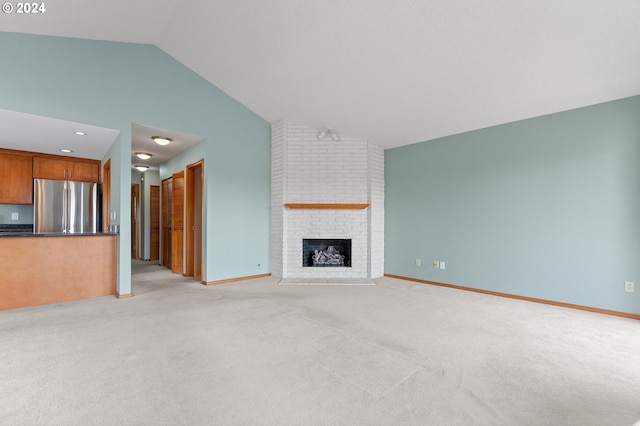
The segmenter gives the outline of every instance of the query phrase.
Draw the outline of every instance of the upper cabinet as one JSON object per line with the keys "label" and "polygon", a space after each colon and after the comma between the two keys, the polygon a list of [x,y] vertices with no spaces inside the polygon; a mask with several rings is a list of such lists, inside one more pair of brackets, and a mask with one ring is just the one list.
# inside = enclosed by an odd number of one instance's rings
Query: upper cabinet
{"label": "upper cabinet", "polygon": [[32,193],[33,189],[32,176],[32,155],[16,152],[0,151],[0,203],[7,204],[32,204]]}
{"label": "upper cabinet", "polygon": [[60,158],[33,156],[33,178],[39,178],[91,182],[99,182],[99,176],[100,162],[96,160],[91,160]]}

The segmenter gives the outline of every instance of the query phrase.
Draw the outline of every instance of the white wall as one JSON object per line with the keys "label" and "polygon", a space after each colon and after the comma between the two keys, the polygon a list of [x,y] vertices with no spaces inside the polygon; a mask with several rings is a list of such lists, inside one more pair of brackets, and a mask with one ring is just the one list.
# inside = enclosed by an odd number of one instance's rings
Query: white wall
{"label": "white wall", "polygon": [[[384,251],[384,155],[381,148],[364,139],[342,136],[338,142],[329,138],[318,140],[319,129],[283,121],[272,124],[272,274],[280,277],[311,278],[371,278],[383,275]],[[303,238],[352,239],[352,267],[314,268],[302,266],[302,242]],[[366,210],[325,210],[287,209],[284,203],[355,204],[371,204]]]}

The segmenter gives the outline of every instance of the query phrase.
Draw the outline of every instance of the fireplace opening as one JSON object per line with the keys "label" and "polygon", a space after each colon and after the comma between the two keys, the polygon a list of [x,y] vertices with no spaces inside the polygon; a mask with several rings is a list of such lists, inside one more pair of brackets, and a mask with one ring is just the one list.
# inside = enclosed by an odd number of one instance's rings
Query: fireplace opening
{"label": "fireplace opening", "polygon": [[302,267],[351,267],[351,239],[303,239],[302,258]]}

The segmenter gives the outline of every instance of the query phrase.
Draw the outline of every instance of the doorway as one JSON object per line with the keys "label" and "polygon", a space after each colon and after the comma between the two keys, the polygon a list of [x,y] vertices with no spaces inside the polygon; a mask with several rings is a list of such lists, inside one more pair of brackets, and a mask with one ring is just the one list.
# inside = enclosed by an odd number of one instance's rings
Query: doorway
{"label": "doorway", "polygon": [[160,235],[160,186],[156,185],[150,185],[150,237],[149,235],[150,245],[149,260],[159,260]]}
{"label": "doorway", "polygon": [[162,255],[160,260],[160,264],[168,269],[172,269],[172,239],[171,232],[173,196],[173,178],[167,178],[162,181],[162,188],[161,205],[162,203],[161,220],[162,227],[161,232],[161,251]]}
{"label": "doorway", "polygon": [[202,267],[202,241],[203,231],[202,227],[203,207],[203,193],[204,171],[203,169],[204,159],[187,166],[185,187],[186,197],[186,247],[185,276],[192,276],[197,280],[201,281],[203,276]]}
{"label": "doorway", "polygon": [[131,255],[132,259],[140,259],[140,184],[135,183],[131,185]]}

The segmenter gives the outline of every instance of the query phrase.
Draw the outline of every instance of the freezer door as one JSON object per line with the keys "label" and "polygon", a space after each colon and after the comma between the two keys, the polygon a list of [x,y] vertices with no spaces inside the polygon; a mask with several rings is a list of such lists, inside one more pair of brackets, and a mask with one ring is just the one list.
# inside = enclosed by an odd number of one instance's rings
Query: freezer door
{"label": "freezer door", "polygon": [[98,184],[89,182],[80,182],[68,181],[69,206],[68,233],[94,233],[98,232]]}
{"label": "freezer door", "polygon": [[67,214],[66,191],[67,193],[67,182],[58,180],[34,179],[34,233],[49,233],[66,232]]}

